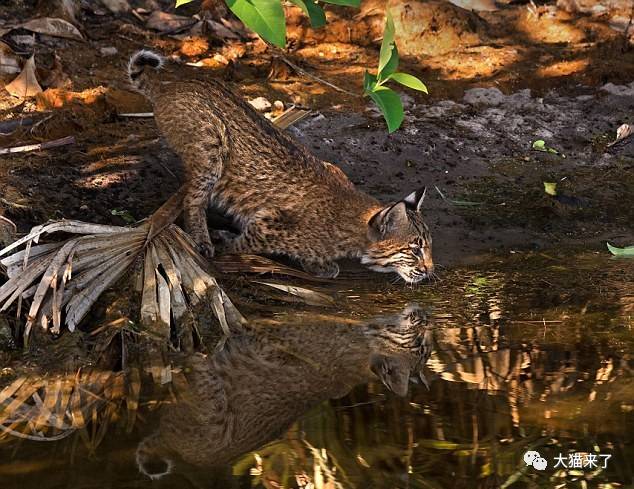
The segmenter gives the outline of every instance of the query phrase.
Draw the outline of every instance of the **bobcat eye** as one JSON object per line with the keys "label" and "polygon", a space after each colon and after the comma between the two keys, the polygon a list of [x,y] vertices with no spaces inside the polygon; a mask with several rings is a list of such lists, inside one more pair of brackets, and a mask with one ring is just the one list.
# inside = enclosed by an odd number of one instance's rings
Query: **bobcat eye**
{"label": "bobcat eye", "polygon": [[422,248],[419,244],[415,243],[411,243],[410,245],[410,249],[414,255],[418,258],[423,258],[423,253]]}

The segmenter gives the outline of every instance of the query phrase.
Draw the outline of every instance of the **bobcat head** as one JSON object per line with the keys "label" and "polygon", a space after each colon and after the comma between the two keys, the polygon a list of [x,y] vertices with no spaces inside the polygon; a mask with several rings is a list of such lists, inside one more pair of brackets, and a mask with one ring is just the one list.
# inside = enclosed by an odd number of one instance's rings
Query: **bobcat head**
{"label": "bobcat head", "polygon": [[431,276],[434,268],[432,257],[432,239],[428,228],[423,219],[421,209],[425,194],[425,190],[413,192],[402,200],[385,207],[374,215],[368,222],[368,236],[370,240],[370,244],[362,256],[361,262],[373,270],[380,272],[397,272],[407,283],[417,283]]}
{"label": "bobcat head", "polygon": [[[382,344],[382,352],[374,352],[370,358],[370,369],[383,383],[386,387],[399,396],[403,397],[408,393],[408,382],[421,383],[430,388],[422,370],[432,352],[432,330],[429,326],[429,320],[425,310],[413,302],[398,314],[376,319],[375,327]],[[412,365],[412,359],[401,354],[397,355],[389,354],[389,350],[402,352],[408,350],[416,357],[416,363]]]}

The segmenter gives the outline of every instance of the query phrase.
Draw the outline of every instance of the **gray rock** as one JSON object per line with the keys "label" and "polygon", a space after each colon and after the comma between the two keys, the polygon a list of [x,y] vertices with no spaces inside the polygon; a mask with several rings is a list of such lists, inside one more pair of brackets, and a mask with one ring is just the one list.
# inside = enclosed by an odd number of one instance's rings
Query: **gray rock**
{"label": "gray rock", "polygon": [[117,54],[118,52],[117,48],[113,46],[106,46],[108,47],[103,47],[99,48],[99,51],[102,56],[113,56]]}
{"label": "gray rock", "polygon": [[475,88],[465,91],[463,100],[468,104],[473,105],[483,105],[496,106],[504,103],[507,97],[497,88]]}
{"label": "gray rock", "polygon": [[257,98],[249,100],[248,103],[256,110],[260,112],[265,112],[270,110],[272,106],[271,102],[269,101],[264,97],[257,97]]}
{"label": "gray rock", "polygon": [[616,85],[612,83],[608,83],[601,87],[601,90],[613,95],[630,97],[634,97],[634,88],[623,85]]}

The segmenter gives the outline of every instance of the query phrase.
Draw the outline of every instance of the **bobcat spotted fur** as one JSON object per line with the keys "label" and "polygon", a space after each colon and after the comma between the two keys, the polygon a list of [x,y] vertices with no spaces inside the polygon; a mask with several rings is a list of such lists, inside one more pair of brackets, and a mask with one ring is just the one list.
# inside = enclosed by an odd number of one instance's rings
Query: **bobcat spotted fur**
{"label": "bobcat spotted fur", "polygon": [[131,83],[151,100],[157,125],[169,144],[183,160],[187,175],[184,209],[185,227],[208,258],[215,252],[206,221],[206,208],[211,202],[238,222],[242,232],[236,237],[219,234],[222,239],[216,246],[220,252],[275,254],[286,255],[298,260],[306,270],[321,276],[334,277],[340,272],[335,260],[346,257],[360,258],[362,263],[378,272],[397,272],[406,282],[415,283],[428,277],[433,271],[431,236],[422,216],[421,205],[424,192],[414,192],[398,202],[382,206],[376,199],[357,189],[338,168],[315,157],[304,147],[263,118],[236,94],[217,81],[162,81],[160,70],[165,60],[153,52],[142,50],[132,56],[127,70]]}

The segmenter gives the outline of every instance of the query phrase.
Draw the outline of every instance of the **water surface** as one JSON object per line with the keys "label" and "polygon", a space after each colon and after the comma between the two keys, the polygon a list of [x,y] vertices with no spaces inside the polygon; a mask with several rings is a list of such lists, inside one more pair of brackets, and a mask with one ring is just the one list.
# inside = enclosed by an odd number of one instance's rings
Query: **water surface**
{"label": "water surface", "polygon": [[[86,411],[87,427],[74,431],[59,419],[63,440],[43,442],[4,436],[0,439],[0,488],[141,488],[152,487],[197,488],[370,488],[625,487],[633,483],[634,457],[633,262],[610,259],[597,253],[569,253],[558,254],[522,253],[488,259],[477,265],[442,271],[440,282],[416,287],[390,283],[384,276],[339,280],[315,287],[335,297],[334,306],[308,306],[278,294],[243,293],[238,303],[254,326],[245,334],[229,340],[221,352],[169,358],[172,367],[163,386],[153,385],[140,370],[129,369]],[[525,465],[522,457],[527,450],[536,450],[549,464],[543,471]],[[77,400],[87,399],[100,380],[95,376]],[[570,466],[579,457],[582,467],[554,468],[558,457]],[[67,423],[72,425],[73,397],[69,394]],[[52,376],[47,382],[58,382],[63,400],[64,381]],[[135,386],[141,386],[138,409],[135,403]],[[32,419],[33,428],[46,420]]]}

